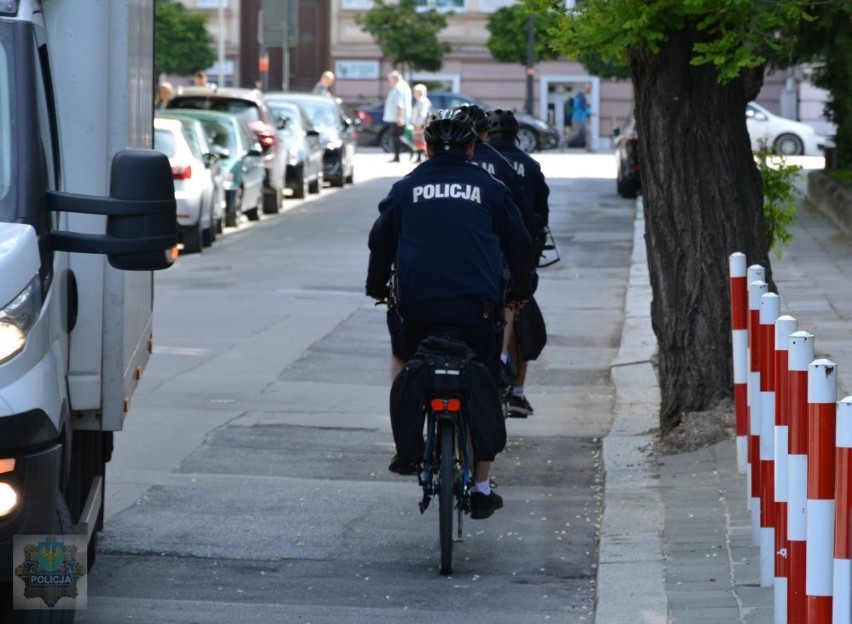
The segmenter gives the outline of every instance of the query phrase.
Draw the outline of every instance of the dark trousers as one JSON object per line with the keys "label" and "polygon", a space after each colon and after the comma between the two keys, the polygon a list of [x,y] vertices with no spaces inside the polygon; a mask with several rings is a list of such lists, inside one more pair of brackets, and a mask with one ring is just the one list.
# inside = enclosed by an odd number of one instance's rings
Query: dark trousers
{"label": "dark trousers", "polygon": [[399,159],[401,151],[405,151],[409,153],[413,153],[413,148],[405,142],[403,140],[404,126],[400,126],[397,124],[392,124],[391,130],[393,134],[394,154],[395,159]]}
{"label": "dark trousers", "polygon": [[393,355],[404,361],[412,359],[421,341],[437,328],[444,327],[451,327],[461,331],[467,344],[485,364],[497,383],[500,376],[500,355],[502,347],[502,309],[495,305],[487,305],[483,300],[476,298],[468,298],[427,302],[413,306],[400,313],[400,311],[388,311],[388,326],[391,337]]}

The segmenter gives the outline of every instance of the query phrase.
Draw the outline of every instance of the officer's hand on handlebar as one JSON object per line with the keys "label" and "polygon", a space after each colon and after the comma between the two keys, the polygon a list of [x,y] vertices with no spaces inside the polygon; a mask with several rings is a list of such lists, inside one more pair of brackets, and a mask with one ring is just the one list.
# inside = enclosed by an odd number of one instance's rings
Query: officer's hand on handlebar
{"label": "officer's hand on handlebar", "polygon": [[375,285],[366,284],[366,295],[381,302],[382,301],[386,301],[390,295],[390,289],[387,284]]}

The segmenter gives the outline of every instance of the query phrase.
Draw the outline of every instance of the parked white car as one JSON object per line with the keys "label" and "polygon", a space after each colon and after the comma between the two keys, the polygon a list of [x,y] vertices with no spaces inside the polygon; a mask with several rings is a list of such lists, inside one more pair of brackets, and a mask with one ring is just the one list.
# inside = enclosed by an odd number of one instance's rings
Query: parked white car
{"label": "parked white car", "polygon": [[177,219],[179,235],[186,253],[197,253],[202,251],[202,247],[211,245],[217,235],[217,219],[223,218],[224,206],[224,190],[219,180],[218,184],[211,166],[217,159],[210,149],[199,146],[199,136],[205,133],[199,121],[191,121],[199,126],[195,133],[188,126],[188,121],[154,116],[154,148],[168,156],[171,165],[177,205]]}
{"label": "parked white car", "polygon": [[751,140],[752,151],[758,151],[763,143],[779,154],[786,156],[796,155],[823,156],[825,147],[833,145],[829,138],[820,134],[813,128],[807,124],[775,115],[756,103],[750,101],[746,108],[746,124]]}

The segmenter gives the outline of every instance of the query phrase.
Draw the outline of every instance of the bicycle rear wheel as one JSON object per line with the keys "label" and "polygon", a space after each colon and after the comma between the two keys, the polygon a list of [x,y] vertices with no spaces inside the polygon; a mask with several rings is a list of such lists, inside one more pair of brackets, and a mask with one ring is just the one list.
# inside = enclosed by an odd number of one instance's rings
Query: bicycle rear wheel
{"label": "bicycle rear wheel", "polygon": [[452,575],[453,523],[454,455],[454,427],[452,421],[439,421],[440,456],[439,509],[439,526],[441,554],[440,574],[445,575]]}

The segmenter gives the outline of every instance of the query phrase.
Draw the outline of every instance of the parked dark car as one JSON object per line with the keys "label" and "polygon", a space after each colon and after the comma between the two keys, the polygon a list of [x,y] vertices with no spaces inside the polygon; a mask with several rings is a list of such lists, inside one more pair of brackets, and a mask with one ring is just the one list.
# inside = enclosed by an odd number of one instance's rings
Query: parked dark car
{"label": "parked dark car", "polygon": [[237,227],[240,215],[244,214],[250,219],[256,219],[262,208],[263,182],[265,173],[262,157],[262,148],[247,123],[233,115],[211,111],[180,109],[158,110],[158,116],[194,119],[200,121],[206,132],[211,148],[218,157],[224,172],[225,204],[225,225],[229,227]]}
{"label": "parked dark car", "polygon": [[255,89],[206,87],[180,87],[177,93],[168,103],[168,109],[196,109],[230,113],[246,121],[256,136],[263,150],[263,158],[265,170],[263,208],[263,213],[272,214],[279,212],[283,199],[286,180],[285,176],[287,159],[286,148],[278,138],[276,129],[262,92]]}
{"label": "parked dark car", "polygon": [[319,131],[321,142],[324,148],[323,167],[324,180],[329,182],[332,186],[342,187],[346,183],[352,183],[354,179],[354,156],[357,146],[355,125],[344,113],[336,99],[310,93],[284,92],[272,92],[266,94],[267,101],[273,106],[280,102],[295,102],[302,107],[315,129]]}
{"label": "parked dark car", "polygon": [[321,143],[320,134],[313,126],[305,112],[298,103],[275,100],[268,103],[275,120],[279,138],[286,145],[288,153],[287,177],[287,187],[291,189],[295,198],[304,198],[307,193],[320,193],[324,181],[323,166],[324,147]]}
{"label": "parked dark car", "polygon": [[[559,141],[559,133],[543,120],[522,112],[514,112],[519,124],[518,143],[523,150],[529,153],[538,150],[550,149],[556,147]],[[365,146],[378,145],[386,152],[393,152],[393,137],[388,131],[388,125],[382,119],[385,105],[381,103],[365,108],[359,108],[356,114],[359,120],[360,144]],[[475,104],[486,110],[494,108],[474,98],[457,93],[436,91],[427,93],[433,111],[452,108],[466,104]]]}
{"label": "parked dark car", "polygon": [[617,193],[626,198],[634,198],[641,192],[640,166],[638,150],[638,135],[634,117],[632,113],[627,119],[623,127],[617,127],[613,129],[613,139],[617,165]]}

